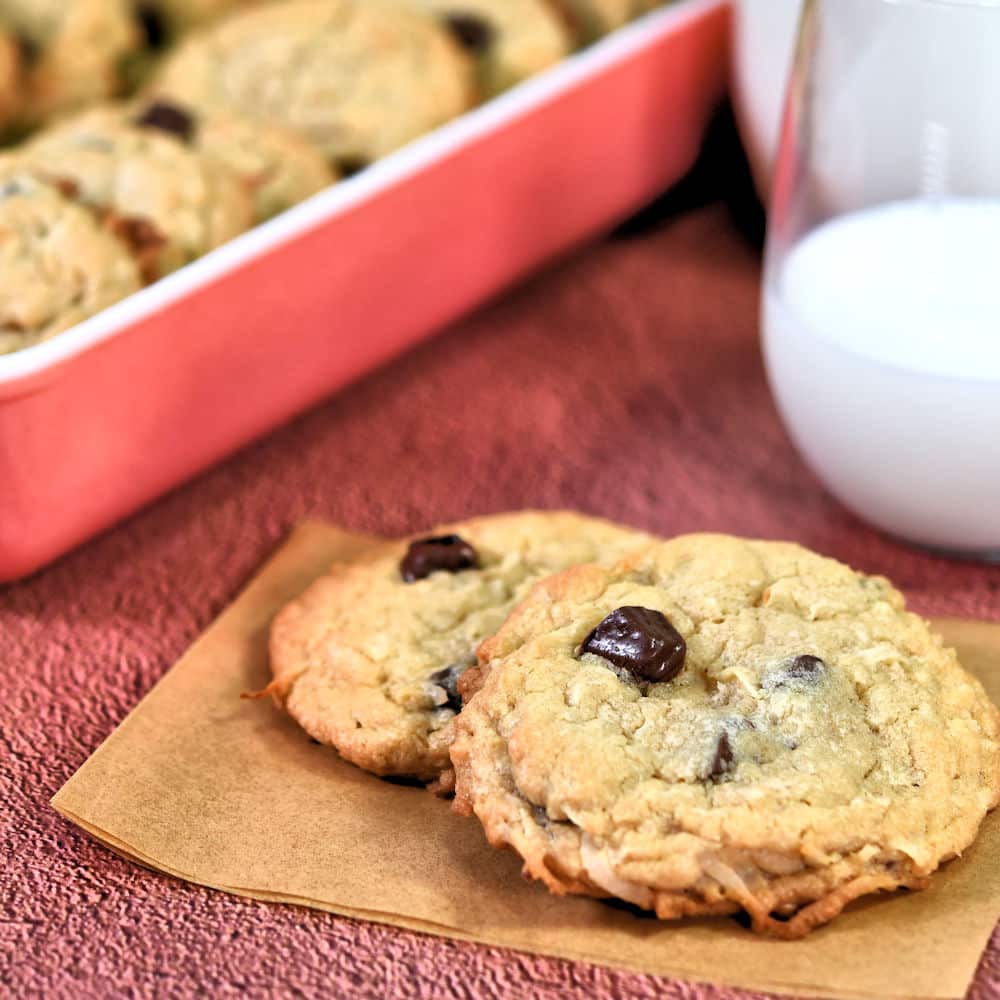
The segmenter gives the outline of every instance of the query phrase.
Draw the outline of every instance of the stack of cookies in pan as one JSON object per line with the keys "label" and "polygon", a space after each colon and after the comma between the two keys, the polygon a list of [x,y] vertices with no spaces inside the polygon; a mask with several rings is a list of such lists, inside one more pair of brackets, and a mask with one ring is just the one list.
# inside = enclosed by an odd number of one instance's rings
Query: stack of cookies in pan
{"label": "stack of cookies in pan", "polygon": [[712,914],[742,916],[758,932],[795,939],[833,918],[854,898],[883,890],[923,888],[939,865],[967,847],[1000,795],[1000,716],[983,691],[890,584],[789,543],[750,541],[719,535],[690,535],[665,541],[610,523],[570,513],[525,512],[478,518],[378,549],[357,561],[336,565],[275,618],[271,636],[273,679],[268,691],[310,736],[374,775],[427,783],[461,813],[477,817],[491,844],[518,851],[526,873],[555,892],[615,898],[666,918]]}
{"label": "stack of cookies in pan", "polygon": [[49,338],[468,110],[479,103],[554,64],[577,48],[659,4],[649,0],[62,0],[0,0],[0,133],[12,145],[0,155],[0,353],[24,348]]}

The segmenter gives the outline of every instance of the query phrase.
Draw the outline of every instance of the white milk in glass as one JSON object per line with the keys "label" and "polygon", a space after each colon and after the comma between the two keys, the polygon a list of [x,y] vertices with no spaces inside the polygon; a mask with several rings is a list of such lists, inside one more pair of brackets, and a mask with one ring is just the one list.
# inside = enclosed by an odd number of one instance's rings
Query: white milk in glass
{"label": "white milk in glass", "polygon": [[843,502],[886,531],[931,546],[1000,556],[1000,200],[947,198],[896,202],[841,217],[812,231],[786,255],[779,271],[770,275],[764,303],[764,344],[769,376],[781,411],[795,441],[819,475]]}

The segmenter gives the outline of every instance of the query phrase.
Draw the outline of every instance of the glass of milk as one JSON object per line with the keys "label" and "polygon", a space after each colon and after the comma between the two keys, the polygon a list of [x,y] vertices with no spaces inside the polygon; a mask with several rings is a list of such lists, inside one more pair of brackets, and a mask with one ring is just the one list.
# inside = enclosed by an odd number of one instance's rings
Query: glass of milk
{"label": "glass of milk", "polygon": [[978,557],[1000,559],[1000,0],[808,0],[803,14],[797,55],[788,94],[769,228],[762,313],[764,352],[771,386],[790,435],[812,468],[844,504],[884,531],[926,546]]}

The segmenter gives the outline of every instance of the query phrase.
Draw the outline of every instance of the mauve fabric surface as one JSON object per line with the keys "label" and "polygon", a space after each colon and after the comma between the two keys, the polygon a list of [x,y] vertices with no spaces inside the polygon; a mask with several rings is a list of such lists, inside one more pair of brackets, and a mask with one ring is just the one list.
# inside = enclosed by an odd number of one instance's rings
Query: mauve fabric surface
{"label": "mauve fabric surface", "polygon": [[[921,612],[1000,619],[1000,570],[930,556],[887,540],[859,523],[825,494],[790,447],[767,393],[756,338],[758,256],[733,228],[724,207],[717,205],[666,222],[630,240],[608,240],[575,256],[24,583],[0,589],[0,893],[0,982],[15,997],[296,995],[419,998],[519,997],[734,998],[745,994],[431,938],[299,909],[248,902],[177,882],[116,858],[52,812],[47,801],[230,599],[298,518],[322,516],[366,532],[400,533],[476,513],[528,506],[575,506],[667,534],[705,528],[792,539],[898,581]],[[983,999],[1000,991],[1000,938],[995,934],[971,995]]]}

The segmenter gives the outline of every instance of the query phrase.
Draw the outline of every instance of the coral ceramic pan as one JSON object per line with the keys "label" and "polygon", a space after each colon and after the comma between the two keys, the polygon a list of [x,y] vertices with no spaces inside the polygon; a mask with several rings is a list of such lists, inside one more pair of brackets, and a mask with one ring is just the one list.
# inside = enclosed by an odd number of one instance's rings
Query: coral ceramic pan
{"label": "coral ceramic pan", "polygon": [[0,358],[0,581],[28,574],[165,491],[436,330],[552,257],[628,215],[681,176],[696,158],[704,128],[725,87],[728,4],[723,0],[685,0],[641,19],[584,51],[48,342]]}

